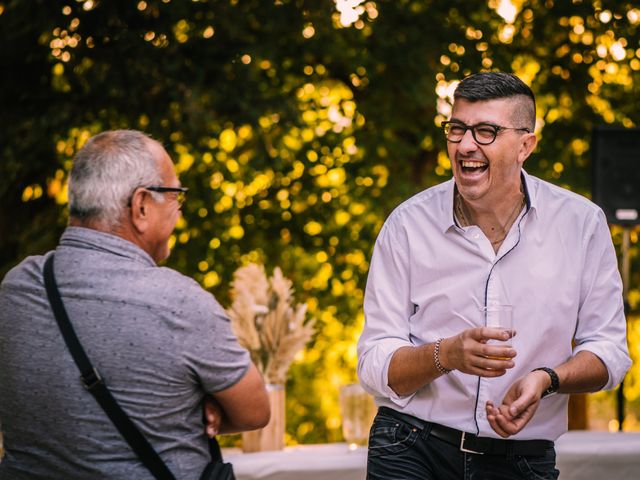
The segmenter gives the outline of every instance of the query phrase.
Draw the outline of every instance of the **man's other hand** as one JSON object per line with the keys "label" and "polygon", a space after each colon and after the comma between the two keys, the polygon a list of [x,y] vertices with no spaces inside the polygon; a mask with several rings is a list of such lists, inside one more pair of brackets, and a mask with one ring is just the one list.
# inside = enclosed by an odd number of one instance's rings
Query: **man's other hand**
{"label": "man's other hand", "polygon": [[209,395],[206,395],[204,403],[204,414],[205,432],[208,437],[212,438],[220,432],[220,428],[222,421],[222,411],[219,405],[213,397]]}
{"label": "man's other hand", "polygon": [[545,372],[534,371],[517,380],[508,390],[500,406],[496,408],[491,401],[487,402],[486,407],[487,419],[493,430],[501,436],[506,438],[521,431],[533,417],[540,403],[542,392],[546,389],[548,381],[548,376]]}

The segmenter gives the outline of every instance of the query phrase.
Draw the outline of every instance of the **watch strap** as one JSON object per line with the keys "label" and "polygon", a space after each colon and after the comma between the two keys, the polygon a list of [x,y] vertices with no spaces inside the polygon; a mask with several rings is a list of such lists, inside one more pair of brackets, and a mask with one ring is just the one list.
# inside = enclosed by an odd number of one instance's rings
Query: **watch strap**
{"label": "watch strap", "polygon": [[559,378],[556,372],[552,369],[548,367],[540,367],[535,369],[531,371],[543,371],[547,373],[550,377],[551,381],[551,385],[544,391],[541,398],[544,398],[548,396],[558,392],[560,386],[559,382]]}

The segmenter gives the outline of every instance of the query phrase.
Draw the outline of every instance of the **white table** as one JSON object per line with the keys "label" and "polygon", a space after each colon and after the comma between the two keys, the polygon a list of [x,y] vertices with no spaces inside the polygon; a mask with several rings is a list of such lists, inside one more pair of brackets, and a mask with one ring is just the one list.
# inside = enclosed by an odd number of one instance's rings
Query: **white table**
{"label": "white table", "polygon": [[351,451],[346,443],[333,443],[331,444],[305,445],[286,448],[282,451],[275,452],[239,453],[231,454],[223,451],[224,460],[233,464],[237,480],[364,480],[366,476],[366,467],[367,451],[366,447],[361,447]]}
{"label": "white table", "polygon": [[[351,451],[345,443],[333,444],[311,445],[288,447],[283,451],[242,454],[237,451],[225,451],[225,460],[234,464],[234,469],[238,480],[364,480],[366,476],[366,447]],[[590,431],[570,431],[556,442],[557,460],[561,480],[636,480],[640,478],[640,432],[613,433]]]}
{"label": "white table", "polygon": [[558,439],[556,443],[557,459],[557,468],[561,471],[560,480],[589,480],[593,479],[616,480],[636,480],[640,478],[640,432],[631,432],[615,433],[588,431],[571,431]]}

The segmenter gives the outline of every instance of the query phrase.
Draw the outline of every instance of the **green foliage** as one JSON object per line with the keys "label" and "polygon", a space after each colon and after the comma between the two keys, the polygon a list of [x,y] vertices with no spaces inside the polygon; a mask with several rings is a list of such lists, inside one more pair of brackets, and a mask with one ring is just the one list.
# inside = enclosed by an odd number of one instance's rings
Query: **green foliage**
{"label": "green foliage", "polygon": [[434,1],[428,0],[365,1],[354,24],[343,26],[332,0],[75,1],[16,0],[0,4],[0,58],[5,69],[0,90],[2,133],[0,173],[0,275],[26,254],[40,253],[54,246],[66,220],[64,186],[72,157],[88,136],[109,128],[136,128],[147,132],[164,143],[174,159],[183,184],[191,189],[168,265],[196,278],[226,305],[232,272],[245,261],[263,261],[269,270],[279,265],[318,320],[320,331],[305,354],[292,366],[287,396],[289,441],[305,443],[339,439],[338,385],[355,380],[355,343],[363,321],[361,307],[371,247],[385,216],[404,198],[451,175],[438,122],[447,117],[447,90],[451,82],[483,68],[513,71],[530,83],[538,98],[540,146],[526,167],[532,173],[587,195],[589,191],[589,143],[591,127],[604,123],[639,125],[640,11],[627,1],[517,1],[518,13],[510,24],[495,11],[499,2]]}

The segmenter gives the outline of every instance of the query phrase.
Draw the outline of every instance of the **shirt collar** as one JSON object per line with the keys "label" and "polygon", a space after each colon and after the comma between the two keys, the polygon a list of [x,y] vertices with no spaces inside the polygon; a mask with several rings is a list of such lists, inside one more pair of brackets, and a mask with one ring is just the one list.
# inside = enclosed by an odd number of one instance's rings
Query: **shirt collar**
{"label": "shirt collar", "polygon": [[85,249],[104,252],[131,259],[138,262],[152,266],[156,266],[155,262],[150,255],[135,244],[119,236],[84,227],[68,226],[62,234],[60,241],[60,246]]}
{"label": "shirt collar", "polygon": [[[455,180],[452,178],[447,182],[446,191],[443,208],[444,215],[442,219],[442,231],[445,233],[452,228],[458,227],[455,217],[454,208],[454,199],[456,194],[457,188],[455,184]],[[521,171],[521,177],[525,198],[527,212],[532,209],[533,214],[537,215],[537,205],[538,205],[535,186],[531,180],[531,178],[523,168]]]}
{"label": "shirt collar", "polygon": [[532,214],[538,216],[537,185],[530,175],[529,176],[523,168],[521,171],[521,176],[526,203],[527,212],[532,211]]}
{"label": "shirt collar", "polygon": [[446,193],[444,199],[443,211],[444,215],[442,219],[442,230],[444,234],[450,229],[457,227],[454,210],[454,199],[456,194],[457,188],[455,184],[455,180],[452,178],[447,182],[446,189]]}

